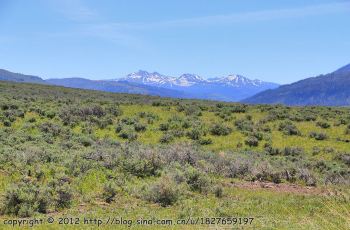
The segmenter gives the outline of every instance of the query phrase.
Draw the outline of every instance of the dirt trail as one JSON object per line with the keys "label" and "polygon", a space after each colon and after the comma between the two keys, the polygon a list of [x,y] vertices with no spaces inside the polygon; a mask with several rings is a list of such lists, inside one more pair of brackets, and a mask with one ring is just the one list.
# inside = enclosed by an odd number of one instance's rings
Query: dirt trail
{"label": "dirt trail", "polygon": [[334,195],[333,192],[332,192],[327,189],[307,186],[303,186],[295,184],[287,184],[283,183],[277,184],[270,182],[266,182],[257,181],[253,182],[235,182],[231,184],[230,185],[230,186],[247,189],[253,189],[253,190],[257,189],[272,190],[270,191],[283,192],[297,194],[321,195]]}

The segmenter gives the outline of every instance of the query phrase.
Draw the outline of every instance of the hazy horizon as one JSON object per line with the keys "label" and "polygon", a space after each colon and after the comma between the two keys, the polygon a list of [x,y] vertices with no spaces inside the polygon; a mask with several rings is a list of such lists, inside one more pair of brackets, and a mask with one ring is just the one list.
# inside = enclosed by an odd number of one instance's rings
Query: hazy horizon
{"label": "hazy horizon", "polygon": [[182,1],[166,2],[158,0],[144,1],[132,0],[128,1],[53,0],[13,1],[5,0],[0,2],[0,25],[2,29],[0,36],[0,67],[9,71],[38,76],[44,78],[57,78],[80,77],[94,80],[119,78],[140,69],[176,77],[184,73],[197,74],[205,79],[236,74],[242,75],[248,78],[284,84],[331,72],[349,63],[350,43],[350,31],[346,29],[350,20],[350,2],[334,0],[286,1],[223,1],[219,4],[211,1]]}
{"label": "hazy horizon", "polygon": [[[126,75],[122,76],[118,76],[110,78],[105,78],[101,77],[97,79],[95,78],[91,78],[83,76],[65,76],[59,77],[41,76],[37,75],[28,73],[17,72],[17,71],[1,68],[0,69],[2,69],[15,73],[36,76],[42,78],[43,80],[58,79],[77,78],[82,78],[90,80],[117,80],[126,77]],[[160,74],[165,76],[178,78],[179,77],[183,74],[197,74],[195,73],[186,73],[186,72],[179,75],[174,75],[161,73],[157,71],[152,71],[137,69],[139,70],[128,73],[129,74],[134,73],[140,71],[145,71],[151,73],[157,72]],[[221,77],[226,77],[229,75],[240,75],[242,74],[236,73],[232,73],[227,75],[213,76],[205,77],[198,75],[202,77],[207,80],[212,78]],[[283,83],[279,82],[275,82],[263,80],[266,82],[276,83],[280,85],[289,84],[294,82]],[[245,77],[251,80],[262,80],[258,78],[254,77],[246,76],[242,75],[244,77]],[[309,77],[305,77],[295,81],[299,81]],[[321,73],[318,75],[324,74],[328,74],[326,73]],[[316,75],[314,76],[308,76],[311,77],[316,77]],[[334,71],[337,70],[336,68]]]}

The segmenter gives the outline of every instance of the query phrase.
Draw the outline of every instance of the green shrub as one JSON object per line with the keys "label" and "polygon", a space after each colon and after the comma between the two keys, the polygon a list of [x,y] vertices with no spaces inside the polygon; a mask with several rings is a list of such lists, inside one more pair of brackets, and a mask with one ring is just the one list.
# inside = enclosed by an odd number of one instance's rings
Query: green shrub
{"label": "green shrub", "polygon": [[159,106],[163,106],[163,103],[159,101],[154,101],[153,103],[152,101],[152,106],[158,107]]}
{"label": "green shrub", "polygon": [[344,153],[342,154],[337,157],[336,158],[336,159],[341,161],[345,164],[349,166],[350,166],[350,153]]}
{"label": "green shrub", "polygon": [[345,135],[349,135],[350,133],[350,125],[348,125],[345,130]]}
{"label": "green shrub", "polygon": [[173,135],[169,133],[165,133],[160,139],[159,142],[162,143],[169,143],[174,140],[174,136]]}
{"label": "green shrub", "polygon": [[159,130],[162,131],[168,131],[169,129],[169,124],[167,123],[161,123],[159,127]]}
{"label": "green shrub", "polygon": [[238,130],[242,131],[253,132],[254,128],[254,123],[250,120],[243,119],[235,121],[235,125]]}
{"label": "green shrub", "polygon": [[168,134],[173,136],[175,138],[179,138],[184,136],[184,131],[179,129],[173,129],[175,130],[171,130],[167,132]]}
{"label": "green shrub", "polygon": [[80,145],[81,143],[84,147],[88,147],[92,145],[93,144],[93,140],[90,138],[85,136],[81,136],[79,139]]}
{"label": "green shrub", "polygon": [[119,124],[118,124],[115,129],[115,132],[118,133],[119,133],[123,130],[124,126],[125,125]]}
{"label": "green shrub", "polygon": [[157,203],[164,207],[171,205],[173,205],[179,198],[179,190],[176,183],[169,177],[165,176],[164,176],[160,178],[160,180],[151,185],[148,190],[145,196],[146,200],[150,201],[151,202]]}
{"label": "green shrub", "polygon": [[220,136],[224,136],[229,135],[232,131],[233,130],[229,127],[225,125],[221,124],[214,124],[210,129],[210,133],[213,135]]}
{"label": "green shrub", "polygon": [[296,179],[297,179],[296,174],[297,174],[297,170],[294,168],[287,168],[284,173],[284,176],[287,181],[291,183],[295,183]]}
{"label": "green shrub", "polygon": [[330,124],[326,122],[322,122],[320,121],[316,123],[316,126],[318,126],[324,129],[326,129],[330,127]]}
{"label": "green shrub", "polygon": [[245,144],[251,147],[257,147],[259,145],[259,141],[258,138],[257,138],[253,136],[249,136],[245,141]]}
{"label": "green shrub", "polygon": [[184,122],[183,120],[182,127],[182,128],[187,129],[191,127],[191,122],[189,120],[185,120]]}
{"label": "green shrub", "polygon": [[138,132],[142,132],[146,131],[146,125],[145,125],[141,123],[135,123],[134,126],[135,131]]}
{"label": "green shrub", "polygon": [[240,178],[242,179],[252,173],[252,162],[246,159],[238,158],[237,158],[229,161],[227,167],[225,175],[226,176],[230,178]]}
{"label": "green shrub", "polygon": [[269,162],[260,162],[256,167],[254,170],[254,175],[253,180],[263,181],[267,181],[275,183],[281,183],[282,177],[283,177],[283,173],[282,173],[276,169],[272,166],[271,166]]}
{"label": "green shrub", "polygon": [[112,118],[108,116],[108,117],[101,118],[94,120],[94,123],[96,123],[98,127],[98,128],[103,129],[105,129],[108,125],[112,125],[113,123],[113,122]]}
{"label": "green shrub", "polygon": [[255,132],[250,133],[250,135],[256,138],[260,141],[263,140],[264,136],[263,133],[254,131]]}
{"label": "green shrub", "polygon": [[286,135],[299,135],[301,134],[299,130],[297,128],[292,122],[288,121],[280,123],[279,127],[279,131],[281,131]]}
{"label": "green shrub", "polygon": [[55,189],[56,194],[55,199],[56,207],[59,208],[68,208],[71,206],[73,198],[73,191],[70,185],[65,183],[64,184]]}
{"label": "green shrub", "polygon": [[283,151],[284,155],[289,156],[289,155],[294,156],[299,156],[304,154],[304,149],[299,147],[285,147]]}
{"label": "green shrub", "polygon": [[314,138],[316,140],[324,140],[328,138],[328,136],[324,133],[310,132],[309,136],[312,138]]}
{"label": "green shrub", "polygon": [[202,145],[209,145],[213,143],[212,139],[210,138],[200,138],[198,141],[199,144]]}
{"label": "green shrub", "polygon": [[188,166],[186,169],[185,174],[186,182],[190,187],[192,191],[197,191],[201,193],[206,193],[208,190],[210,183],[210,181],[208,177],[197,169],[191,166]]}
{"label": "green shrub", "polygon": [[138,136],[137,133],[136,133],[131,129],[124,129],[126,130],[122,130],[119,134],[118,136],[124,139],[126,139],[130,141],[132,141],[136,140]]}
{"label": "green shrub", "polygon": [[62,130],[61,131],[61,127],[56,124],[51,123],[47,122],[43,123],[39,126],[39,127],[42,132],[50,134],[55,137],[59,135],[60,134]]}
{"label": "green shrub", "polygon": [[220,198],[224,197],[223,196],[223,187],[220,185],[218,185],[214,187],[214,191],[215,197]]}
{"label": "green shrub", "polygon": [[117,195],[117,185],[115,183],[111,182],[108,182],[104,185],[103,190],[102,198],[105,202],[110,203],[114,200],[116,195]]}
{"label": "green shrub", "polygon": [[37,212],[46,213],[50,201],[50,197],[41,189],[37,185],[30,182],[21,182],[8,188],[5,194],[2,209],[2,213],[11,215],[15,215],[21,217],[29,217],[33,215]]}
{"label": "green shrub", "polygon": [[150,149],[139,148],[137,147],[133,147],[126,150],[125,155],[120,163],[122,164],[122,168],[127,172],[131,174],[142,178],[150,176],[155,176],[159,175],[160,171],[164,166],[163,157],[157,152]]}
{"label": "green shrub", "polygon": [[32,117],[28,119],[28,122],[33,123],[37,122],[36,121],[36,118]]}
{"label": "green shrub", "polygon": [[6,127],[11,127],[12,123],[10,122],[12,121],[7,120],[3,121],[3,125]]}
{"label": "green shrub", "polygon": [[114,116],[120,116],[124,113],[123,112],[120,108],[120,107],[116,105],[114,106],[110,106],[106,108],[106,111]]}
{"label": "green shrub", "polygon": [[304,181],[307,186],[316,186],[316,180],[315,178],[309,170],[305,168],[301,168],[298,173],[299,177],[302,181]]}
{"label": "green shrub", "polygon": [[233,113],[243,113],[247,112],[247,106],[242,104],[236,104],[238,105],[233,105],[229,107],[230,111]]}
{"label": "green shrub", "polygon": [[120,122],[123,124],[129,125],[133,125],[137,123],[138,121],[138,119],[134,117],[129,117],[125,118],[122,118]]}
{"label": "green shrub", "polygon": [[184,112],[186,116],[202,116],[202,113],[200,107],[193,105],[181,105],[178,107],[178,111],[180,112]]}
{"label": "green shrub", "polygon": [[53,119],[56,115],[57,114],[53,111],[47,111],[46,113],[46,117],[50,118],[48,119]]}
{"label": "green shrub", "polygon": [[202,135],[202,131],[201,130],[197,128],[192,128],[194,129],[189,130],[186,132],[186,136],[193,140],[198,140],[200,139]]}

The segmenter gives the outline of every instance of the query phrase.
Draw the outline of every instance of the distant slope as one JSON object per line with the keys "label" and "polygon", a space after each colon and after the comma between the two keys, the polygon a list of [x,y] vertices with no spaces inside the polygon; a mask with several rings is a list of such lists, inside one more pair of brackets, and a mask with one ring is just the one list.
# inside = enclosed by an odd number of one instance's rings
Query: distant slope
{"label": "distant slope", "polygon": [[189,95],[183,92],[175,90],[156,87],[127,82],[120,82],[100,80],[90,80],[82,78],[65,78],[61,79],[49,79],[45,81],[49,83],[55,85],[68,87],[75,88],[87,89],[118,93],[141,94],[160,96],[167,97],[179,98],[183,98],[190,97]]}
{"label": "distant slope", "polygon": [[275,104],[279,103],[289,105],[313,105],[336,106],[346,106],[350,105],[350,64],[339,69],[332,73],[299,81],[288,85],[283,85],[276,89],[264,91],[254,96],[244,100],[241,102],[257,104]]}
{"label": "distant slope", "polygon": [[171,88],[181,90],[188,93],[192,93],[193,98],[201,99],[216,100],[232,102],[236,102],[253,95],[259,92],[263,91],[267,89],[276,88],[278,85],[269,85],[256,87],[252,86],[236,87],[225,84],[216,84],[205,83],[201,84],[195,84],[187,87],[183,87],[175,86]]}
{"label": "distant slope", "polygon": [[45,81],[39,77],[30,75],[26,75],[18,73],[14,73],[3,69],[0,69],[0,81],[6,81],[21,82],[34,83],[38,83],[45,84]]}

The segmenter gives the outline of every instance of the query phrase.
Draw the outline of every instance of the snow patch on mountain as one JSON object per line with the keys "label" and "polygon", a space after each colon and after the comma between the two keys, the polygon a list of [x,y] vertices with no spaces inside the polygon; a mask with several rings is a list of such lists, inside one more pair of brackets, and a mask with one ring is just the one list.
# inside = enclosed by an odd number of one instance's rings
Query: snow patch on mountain
{"label": "snow patch on mountain", "polygon": [[143,84],[160,86],[170,84],[175,81],[175,78],[163,75],[160,74],[156,72],[150,73],[146,71],[140,70],[140,71],[129,74],[126,77],[122,78],[116,80],[119,81],[125,81],[137,83],[141,83]]}
{"label": "snow patch on mountain", "polygon": [[186,87],[187,86],[191,86],[197,84],[204,83],[208,82],[208,81],[197,75],[193,74],[184,74],[177,78],[174,84],[180,86]]}

